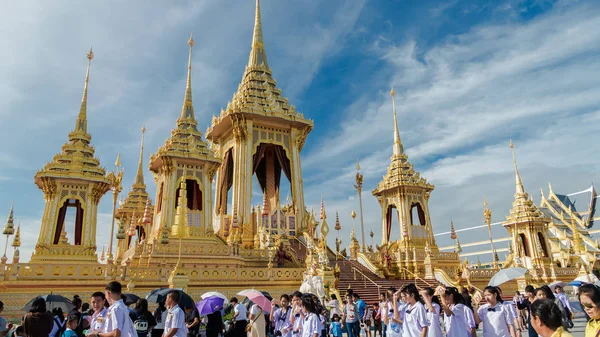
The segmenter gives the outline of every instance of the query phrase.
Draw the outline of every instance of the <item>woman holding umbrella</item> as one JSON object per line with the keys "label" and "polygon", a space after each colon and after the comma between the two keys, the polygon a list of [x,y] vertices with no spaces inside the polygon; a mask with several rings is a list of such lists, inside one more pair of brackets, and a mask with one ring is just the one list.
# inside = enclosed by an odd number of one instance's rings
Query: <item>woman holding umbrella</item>
{"label": "woman holding umbrella", "polygon": [[249,318],[250,336],[253,337],[265,337],[265,318],[263,313],[263,309],[258,306],[255,302],[251,307],[250,312]]}

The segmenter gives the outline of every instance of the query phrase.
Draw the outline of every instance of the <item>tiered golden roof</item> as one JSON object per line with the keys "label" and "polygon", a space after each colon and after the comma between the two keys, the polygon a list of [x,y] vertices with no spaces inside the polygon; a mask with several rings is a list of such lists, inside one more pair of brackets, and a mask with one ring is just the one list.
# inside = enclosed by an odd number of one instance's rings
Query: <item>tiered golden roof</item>
{"label": "tiered golden roof", "polygon": [[548,223],[550,220],[546,217],[543,214],[538,208],[525,190],[518,170],[515,153],[514,152],[514,144],[510,140],[510,146],[513,150],[512,155],[516,178],[516,188],[515,199],[512,208],[509,213],[504,224],[513,224],[537,222],[541,222]]}
{"label": "tiered golden roof", "polygon": [[[124,220],[127,217],[132,215],[133,212],[143,212],[149,196],[146,190],[146,186],[144,181],[143,170],[144,137],[146,129],[143,126],[141,130],[142,134],[142,137],[137,172],[132,188],[125,199],[116,212],[116,218]],[[154,209],[150,204],[150,210]]]}
{"label": "tiered golden roof", "polygon": [[13,247],[17,248],[21,246],[20,231],[20,222],[19,224],[16,231],[15,235],[13,239],[12,246]]}
{"label": "tiered golden roof", "polygon": [[[230,128],[232,121],[245,117],[239,114],[250,114],[256,117],[264,116],[275,117],[288,121],[301,127],[305,127],[306,135],[314,126],[314,121],[304,118],[303,114],[296,111],[295,107],[289,104],[287,98],[283,97],[281,89],[277,88],[276,82],[273,78],[271,69],[269,68],[264,44],[260,12],[260,1],[256,0],[256,6],[255,21],[252,44],[249,60],[237,90],[232,99],[218,117],[213,116],[212,122],[206,133],[208,139],[217,137]],[[234,133],[244,131],[234,129]]]}
{"label": "tiered golden roof", "polygon": [[391,162],[386,173],[381,181],[373,192],[374,195],[380,195],[385,192],[399,187],[408,186],[412,186],[424,188],[427,192],[431,192],[434,189],[434,185],[428,183],[426,179],[420,176],[420,173],[415,171],[409,161],[402,144],[398,127],[396,110],[395,105],[395,92],[393,88],[390,93],[392,97],[394,121],[394,137],[393,154],[391,158]]}
{"label": "tiered golden roof", "polygon": [[192,48],[195,44],[192,35],[188,42],[190,47],[189,51],[188,70],[185,95],[181,115],[177,120],[177,124],[176,128],[172,130],[170,138],[166,140],[165,144],[158,149],[157,152],[150,157],[150,169],[155,172],[163,165],[168,157],[186,158],[203,160],[218,165],[220,160],[214,157],[212,152],[208,148],[207,144],[202,138],[202,133],[197,130],[197,120],[195,119],[194,110],[192,99],[191,78],[192,62]]}
{"label": "tiered golden roof", "polygon": [[62,146],[62,152],[54,156],[53,161],[46,164],[43,169],[37,172],[35,176],[35,183],[42,189],[48,188],[45,178],[70,178],[75,179],[79,178],[88,180],[101,182],[106,184],[106,192],[109,188],[109,181],[106,175],[105,169],[101,167],[98,159],[94,157],[95,149],[90,145],[91,137],[87,129],[87,100],[90,64],[94,56],[91,48],[87,55],[88,61],[83,95],[79,113],[77,119],[74,130],[68,134],[69,141]]}

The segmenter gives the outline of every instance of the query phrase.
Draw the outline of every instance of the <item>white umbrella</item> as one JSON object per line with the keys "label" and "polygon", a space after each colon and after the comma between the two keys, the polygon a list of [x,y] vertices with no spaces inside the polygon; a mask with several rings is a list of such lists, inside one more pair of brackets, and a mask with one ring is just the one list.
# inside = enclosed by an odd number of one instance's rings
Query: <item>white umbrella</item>
{"label": "white umbrella", "polygon": [[524,276],[528,271],[527,269],[518,267],[511,267],[513,268],[502,269],[493,276],[489,282],[488,286],[499,286],[499,285],[514,279]]}
{"label": "white umbrella", "polygon": [[589,274],[587,275],[583,275],[578,277],[573,281],[580,281],[582,282],[595,284],[599,286],[600,286],[600,279],[594,274]]}
{"label": "white umbrella", "polygon": [[221,293],[216,291],[211,291],[213,292],[207,292],[201,295],[201,298],[204,299],[210,297],[218,297],[224,299],[225,302],[227,302],[230,300],[225,295]]}
{"label": "white umbrella", "polygon": [[555,287],[559,286],[564,288],[564,287],[568,285],[568,284],[569,283],[560,281],[556,281],[549,284],[548,285],[553,291]]}

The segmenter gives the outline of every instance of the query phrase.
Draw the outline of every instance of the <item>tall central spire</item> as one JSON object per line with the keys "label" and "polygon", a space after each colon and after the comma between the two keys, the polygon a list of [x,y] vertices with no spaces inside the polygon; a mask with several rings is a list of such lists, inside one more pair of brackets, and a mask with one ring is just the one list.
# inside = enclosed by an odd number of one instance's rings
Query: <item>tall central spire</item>
{"label": "tall central spire", "polygon": [[145,132],[146,130],[144,126],[141,128],[142,136],[141,145],[139,159],[138,168],[134,185],[139,185],[145,187],[145,185],[143,173],[143,165],[142,167],[143,161],[144,142],[144,138]]}
{"label": "tall central spire", "polygon": [[192,49],[194,45],[194,40],[192,34],[188,40],[189,50],[188,71],[187,76],[186,89],[184,99],[184,103],[182,109],[181,115],[180,119],[195,119],[194,114],[194,110],[192,100],[191,80],[192,60]]}
{"label": "tall central spire", "polygon": [[76,132],[87,133],[87,103],[88,87],[90,68],[91,61],[94,57],[93,51],[91,47],[88,53],[87,52],[88,64],[87,69],[82,100],[78,117],[76,123],[74,131]]}
{"label": "tall central spire", "polygon": [[252,43],[252,47],[249,58],[248,67],[255,67],[263,65],[268,68],[268,64],[264,44],[262,28],[260,9],[260,0],[256,0],[256,4],[255,21],[253,37]]}
{"label": "tall central spire", "polygon": [[403,146],[401,142],[400,135],[398,127],[397,116],[395,104],[395,91],[392,86],[392,88],[390,92],[390,94],[392,98],[393,112],[394,122],[394,137],[393,154],[394,156],[398,156],[404,153],[404,151]]}
{"label": "tall central spire", "polygon": [[511,139],[509,145],[512,150],[512,154],[514,167],[516,176],[516,193],[519,194],[525,194],[525,190],[518,170],[514,148],[514,145]]}

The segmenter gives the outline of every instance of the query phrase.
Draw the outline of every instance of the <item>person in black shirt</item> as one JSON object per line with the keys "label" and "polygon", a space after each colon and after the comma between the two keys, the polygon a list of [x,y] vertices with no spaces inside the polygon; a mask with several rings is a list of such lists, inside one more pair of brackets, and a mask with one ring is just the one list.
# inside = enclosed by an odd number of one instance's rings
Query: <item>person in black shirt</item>
{"label": "person in black shirt", "polygon": [[538,337],[537,332],[533,328],[531,324],[531,312],[530,307],[531,303],[535,300],[536,296],[535,295],[535,288],[529,284],[525,289],[525,294],[526,298],[521,302],[517,304],[518,309],[521,310],[527,309],[528,314],[527,315],[528,337]]}
{"label": "person in black shirt", "polygon": [[200,316],[196,308],[187,308],[186,306],[185,311],[185,315],[186,323],[188,330],[188,337],[194,337],[198,336],[199,332],[200,324]]}
{"label": "person in black shirt", "polygon": [[220,310],[218,310],[213,313],[206,316],[207,317],[206,332],[206,337],[216,337],[222,332],[224,327]]}

